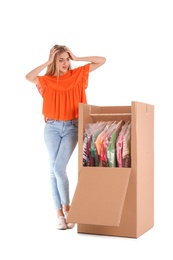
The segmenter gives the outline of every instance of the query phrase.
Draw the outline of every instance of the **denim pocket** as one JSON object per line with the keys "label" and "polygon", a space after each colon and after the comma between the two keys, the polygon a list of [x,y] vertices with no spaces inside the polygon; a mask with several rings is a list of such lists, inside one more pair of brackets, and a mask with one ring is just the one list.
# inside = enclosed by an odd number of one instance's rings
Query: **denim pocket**
{"label": "denim pocket", "polygon": [[73,126],[78,128],[78,119],[74,119],[73,121],[72,119],[72,124]]}

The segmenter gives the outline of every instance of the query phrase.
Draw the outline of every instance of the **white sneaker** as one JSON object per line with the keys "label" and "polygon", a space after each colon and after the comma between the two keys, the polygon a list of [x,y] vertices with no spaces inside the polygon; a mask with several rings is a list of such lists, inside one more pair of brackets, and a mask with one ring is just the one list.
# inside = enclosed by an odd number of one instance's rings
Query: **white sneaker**
{"label": "white sneaker", "polygon": [[[67,228],[72,229],[75,225],[75,223],[68,223],[66,222],[67,226]],[[66,221],[67,221],[68,212],[64,212],[65,218]]]}
{"label": "white sneaker", "polygon": [[59,230],[63,230],[67,229],[67,226],[64,216],[60,216],[58,217],[57,228]]}

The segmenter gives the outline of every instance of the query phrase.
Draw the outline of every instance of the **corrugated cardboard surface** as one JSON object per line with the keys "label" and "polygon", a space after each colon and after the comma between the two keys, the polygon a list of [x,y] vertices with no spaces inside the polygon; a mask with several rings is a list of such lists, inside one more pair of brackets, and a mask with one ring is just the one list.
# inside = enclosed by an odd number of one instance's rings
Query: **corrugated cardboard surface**
{"label": "corrugated cardboard surface", "polygon": [[[102,107],[80,104],[79,109],[79,172],[78,184],[75,192],[70,211],[68,221],[78,223],[78,232],[82,233],[129,237],[137,238],[154,226],[154,106],[139,102],[132,102],[130,106],[116,107]],[[129,113],[132,125],[131,132],[131,168],[127,168],[91,167],[83,167],[82,162],[83,138],[84,129],[86,124],[103,120],[121,120],[119,119],[129,120]]]}
{"label": "corrugated cardboard surface", "polygon": [[135,173],[137,179],[136,188],[136,195],[137,203],[136,207],[137,215],[137,224],[136,222],[137,230],[137,235],[143,234],[147,230],[151,228],[154,224],[154,106],[144,103],[134,102],[132,108],[132,114],[134,114],[133,122],[134,128],[133,126],[134,131],[132,133],[132,137],[136,146],[132,146],[132,150],[134,159],[133,165],[137,165]]}
{"label": "corrugated cardboard surface", "polygon": [[122,168],[118,171],[114,168],[109,169],[109,173],[105,171],[104,168],[99,167],[98,166],[96,170],[94,167],[83,167],[80,172],[79,179],[75,194],[73,198],[72,205],[71,209],[69,213],[69,218],[70,222],[74,222],[81,223],[97,225],[119,226],[120,221],[127,189],[130,175],[131,169],[122,169]]}

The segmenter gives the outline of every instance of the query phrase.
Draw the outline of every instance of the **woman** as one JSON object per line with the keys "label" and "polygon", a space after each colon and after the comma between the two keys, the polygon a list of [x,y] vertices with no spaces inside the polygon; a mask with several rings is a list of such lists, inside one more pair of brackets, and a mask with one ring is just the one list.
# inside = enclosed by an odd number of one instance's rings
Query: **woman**
{"label": "woman", "polygon": [[[55,45],[50,51],[49,57],[47,61],[34,69],[26,75],[26,79],[35,84],[36,84],[38,90],[43,98],[43,106],[42,111],[45,120],[44,137],[48,151],[50,163],[51,185],[52,193],[58,220],[57,228],[63,230],[61,229],[73,228],[75,224],[73,223],[67,223],[67,216],[70,209],[69,187],[69,183],[66,171],[67,164],[77,144],[78,138],[78,103],[87,103],[85,90],[88,85],[88,77],[90,72],[98,68],[105,63],[106,59],[103,57],[96,56],[84,57],[77,57],[65,46],[59,45]],[[71,60],[76,61],[84,61],[88,63],[75,69],[71,69]],[[39,76],[40,72],[47,67],[46,75]]]}

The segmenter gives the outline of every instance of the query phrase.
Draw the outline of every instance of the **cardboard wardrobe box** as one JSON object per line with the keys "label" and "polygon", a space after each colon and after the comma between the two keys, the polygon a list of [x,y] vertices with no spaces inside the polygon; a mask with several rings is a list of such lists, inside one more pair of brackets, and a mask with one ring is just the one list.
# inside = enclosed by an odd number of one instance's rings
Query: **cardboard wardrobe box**
{"label": "cardboard wardrobe box", "polygon": [[[78,183],[72,200],[71,207],[68,217],[69,222],[77,223],[77,232],[80,233],[137,238],[149,230],[154,226],[154,106],[152,105],[139,102],[131,102],[131,106],[109,106],[103,107],[85,104],[79,104],[79,125],[78,148]],[[125,122],[130,119],[131,123],[131,168],[105,167],[89,167],[83,166],[83,135],[86,124],[97,122],[101,120],[107,121],[112,120],[118,121],[123,118]]]}

